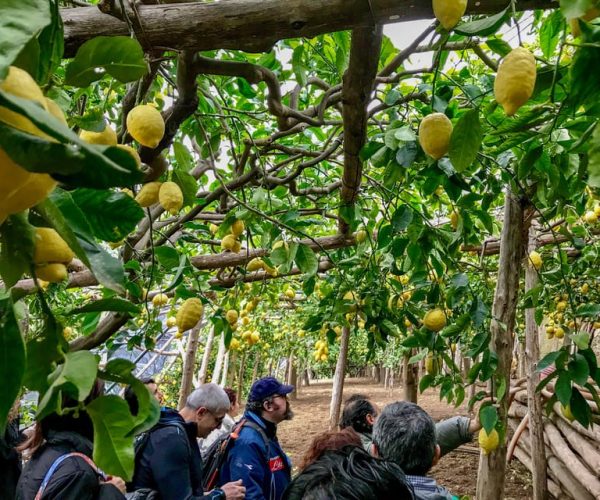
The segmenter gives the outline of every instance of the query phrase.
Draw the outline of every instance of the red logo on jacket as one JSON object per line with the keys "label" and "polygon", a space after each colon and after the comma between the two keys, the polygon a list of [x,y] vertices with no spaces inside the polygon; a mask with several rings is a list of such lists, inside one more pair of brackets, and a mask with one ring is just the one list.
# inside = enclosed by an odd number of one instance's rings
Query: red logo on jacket
{"label": "red logo on jacket", "polygon": [[269,468],[271,472],[276,472],[284,469],[284,463],[282,457],[278,456],[277,457],[271,458],[269,461]]}

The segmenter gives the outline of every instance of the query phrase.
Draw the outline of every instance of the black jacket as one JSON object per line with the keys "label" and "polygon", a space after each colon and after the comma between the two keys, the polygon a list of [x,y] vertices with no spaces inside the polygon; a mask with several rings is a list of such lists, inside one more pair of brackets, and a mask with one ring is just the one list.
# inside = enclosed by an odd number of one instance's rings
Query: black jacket
{"label": "black jacket", "polygon": [[[104,484],[89,464],[79,457],[72,457],[65,460],[56,470],[50,480],[41,499],[46,500],[123,500],[124,497],[117,488],[110,484]],[[92,453],[92,443],[87,439],[78,433],[65,431],[49,431],[46,443],[36,451],[31,459],[25,466],[17,487],[16,500],[33,500],[47,472],[58,457],[71,452],[79,452],[91,457]]]}
{"label": "black jacket", "polygon": [[197,428],[195,423],[187,422],[174,410],[168,409],[163,409],[158,424],[151,430],[148,438],[136,457],[136,466],[132,486],[134,490],[148,488],[158,491],[162,500],[189,500],[219,498],[219,494],[204,495],[202,485],[202,461],[197,440]]}
{"label": "black jacket", "polygon": [[20,439],[18,424],[18,420],[14,420],[8,424],[4,436],[0,436],[0,500],[13,500],[15,497],[17,483],[21,472],[21,461],[19,455],[15,449]]}

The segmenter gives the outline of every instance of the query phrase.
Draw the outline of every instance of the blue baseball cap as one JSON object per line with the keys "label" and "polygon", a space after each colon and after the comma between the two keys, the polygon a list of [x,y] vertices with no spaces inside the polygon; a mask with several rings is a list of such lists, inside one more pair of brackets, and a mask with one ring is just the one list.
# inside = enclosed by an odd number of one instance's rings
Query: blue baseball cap
{"label": "blue baseball cap", "polygon": [[275,377],[266,377],[256,381],[252,386],[248,398],[248,402],[264,401],[266,399],[274,395],[287,395],[295,390],[294,386],[280,383]]}

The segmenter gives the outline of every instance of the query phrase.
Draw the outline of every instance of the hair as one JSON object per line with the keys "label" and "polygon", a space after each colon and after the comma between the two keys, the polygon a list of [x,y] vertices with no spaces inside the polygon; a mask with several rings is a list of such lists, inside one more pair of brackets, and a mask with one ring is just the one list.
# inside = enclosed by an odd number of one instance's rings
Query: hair
{"label": "hair", "polygon": [[407,475],[426,475],[432,466],[436,449],[436,436],[435,425],[431,417],[420,407],[416,404],[402,401],[390,404],[384,409],[374,425],[373,436],[373,442],[377,448],[379,456],[398,464]]}
{"label": "hair", "polygon": [[[93,424],[91,419],[86,411],[82,410],[75,413],[71,412],[61,415],[53,413],[36,422],[32,431],[25,440],[17,447],[17,451],[25,453],[29,457],[33,455],[42,445],[47,438],[50,431],[66,431],[75,432],[90,440],[93,440]],[[96,379],[88,396],[84,401],[86,405],[101,396],[104,392],[104,382],[100,379]],[[62,408],[76,407],[80,403],[75,399],[67,395],[63,395],[62,402]]]}
{"label": "hair", "polygon": [[227,387],[224,390],[228,397],[230,402],[230,406],[234,406],[236,404],[237,400],[237,395],[235,391],[231,388]]}
{"label": "hair", "polygon": [[408,483],[402,470],[397,464],[370,456],[366,451],[359,447],[352,445],[340,449],[327,451],[316,461],[308,466],[291,483],[284,493],[283,500],[329,500],[334,498],[340,500],[410,500],[414,499],[412,486]]}
{"label": "hair", "polygon": [[[139,410],[139,403],[136,395],[132,385],[128,385],[124,392],[124,398],[128,405],[131,413],[134,417],[138,414]],[[139,380],[145,385],[152,384],[156,384],[155,378],[150,377],[144,377]]]}
{"label": "hair", "polygon": [[359,394],[356,394],[347,399],[345,403],[340,421],[340,428],[343,429],[350,427],[359,433],[371,433],[373,429],[373,425],[368,423],[366,419],[367,415],[371,415],[375,417],[377,413],[375,406],[369,401],[367,397]]}
{"label": "hair", "polygon": [[347,428],[340,431],[327,431],[316,436],[313,440],[310,447],[304,455],[298,469],[303,470],[321,457],[326,451],[334,451],[350,445],[361,447],[362,443],[359,435],[351,428]]}
{"label": "hair", "polygon": [[187,398],[185,406],[190,409],[195,410],[202,407],[205,408],[212,413],[228,412],[230,409],[230,401],[226,392],[218,385],[214,383],[208,383],[202,385],[193,391]]}

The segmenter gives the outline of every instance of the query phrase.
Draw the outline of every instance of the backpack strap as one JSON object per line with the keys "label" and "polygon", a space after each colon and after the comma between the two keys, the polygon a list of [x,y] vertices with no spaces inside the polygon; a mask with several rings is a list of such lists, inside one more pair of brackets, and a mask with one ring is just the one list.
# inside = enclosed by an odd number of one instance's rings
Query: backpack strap
{"label": "backpack strap", "polygon": [[51,478],[63,461],[71,457],[78,457],[84,460],[94,471],[101,479],[106,480],[106,474],[100,469],[96,465],[87,455],[79,452],[72,452],[60,456],[54,461],[48,470],[39,488],[35,497],[35,500],[41,500],[45,490],[47,487]]}

